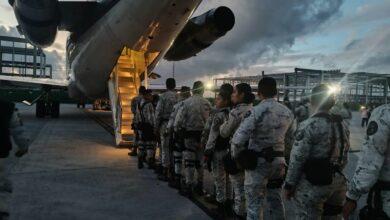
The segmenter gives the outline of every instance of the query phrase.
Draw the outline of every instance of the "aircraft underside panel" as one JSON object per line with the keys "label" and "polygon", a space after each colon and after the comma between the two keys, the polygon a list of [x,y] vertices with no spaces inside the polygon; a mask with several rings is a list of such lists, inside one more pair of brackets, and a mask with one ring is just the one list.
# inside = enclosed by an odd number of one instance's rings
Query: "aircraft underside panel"
{"label": "aircraft underside panel", "polygon": [[127,48],[124,48],[110,76],[110,79],[108,83],[109,93],[112,109],[116,142],[117,146],[128,146],[132,144],[134,140],[134,132],[131,125],[134,117],[131,111],[131,100],[138,95],[138,89],[142,82],[147,88],[148,82],[148,77],[144,77],[147,73],[147,67],[158,55],[158,53],[146,53],[144,52],[131,50]]}

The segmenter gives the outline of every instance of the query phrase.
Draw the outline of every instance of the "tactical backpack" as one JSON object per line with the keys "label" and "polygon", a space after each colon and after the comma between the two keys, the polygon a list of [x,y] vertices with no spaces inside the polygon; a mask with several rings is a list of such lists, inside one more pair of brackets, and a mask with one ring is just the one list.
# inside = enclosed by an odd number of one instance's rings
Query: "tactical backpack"
{"label": "tactical backpack", "polygon": [[[340,116],[332,115],[325,113],[318,113],[312,117],[316,117],[328,119],[332,123],[331,126],[332,131],[331,138],[331,148],[326,158],[311,158],[306,160],[303,170],[306,176],[306,178],[312,185],[319,186],[323,186],[332,184],[335,173],[340,172],[340,168],[337,164],[341,164],[344,154],[345,143],[344,142],[344,133],[342,125],[342,119]],[[335,165],[331,160],[332,155],[336,148],[336,131],[334,127],[335,122],[338,128],[341,138],[341,143],[340,154]]]}
{"label": "tactical backpack", "polygon": [[151,123],[147,122],[146,121],[145,116],[144,118],[143,110],[146,105],[146,104],[150,104],[150,102],[147,102],[143,103],[140,109],[141,122],[138,123],[137,127],[141,132],[141,137],[143,141],[155,141],[156,139],[156,137],[154,133],[154,127]]}
{"label": "tactical backpack", "polygon": [[390,182],[380,181],[378,181],[371,189],[368,195],[367,201],[367,205],[360,210],[359,215],[359,219],[362,220],[388,220],[390,219],[383,210],[383,205],[381,193],[383,191],[390,191]]}

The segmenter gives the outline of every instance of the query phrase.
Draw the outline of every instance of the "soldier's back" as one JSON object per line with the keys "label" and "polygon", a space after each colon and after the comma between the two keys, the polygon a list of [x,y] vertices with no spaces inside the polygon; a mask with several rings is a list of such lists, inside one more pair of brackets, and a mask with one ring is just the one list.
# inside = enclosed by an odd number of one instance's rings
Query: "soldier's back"
{"label": "soldier's back", "polygon": [[191,97],[184,101],[183,108],[185,108],[186,113],[185,116],[184,120],[185,124],[185,129],[189,131],[202,131],[204,128],[206,121],[209,116],[211,109],[211,105],[209,101],[201,96],[197,95],[195,95]]}

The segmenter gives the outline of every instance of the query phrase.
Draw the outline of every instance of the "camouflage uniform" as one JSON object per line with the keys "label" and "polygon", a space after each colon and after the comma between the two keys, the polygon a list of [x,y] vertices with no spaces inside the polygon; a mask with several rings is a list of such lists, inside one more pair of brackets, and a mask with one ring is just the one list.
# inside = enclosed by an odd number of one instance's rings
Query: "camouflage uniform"
{"label": "camouflage uniform", "polygon": [[218,137],[221,135],[219,129],[222,124],[228,119],[229,108],[221,108],[223,109],[218,109],[213,118],[212,123],[210,129],[209,137],[206,146],[206,151],[212,151],[213,153],[211,160],[212,160],[211,166],[212,168],[212,172],[214,179],[214,183],[216,190],[216,201],[220,203],[224,203],[227,198],[227,185],[226,174],[224,166],[223,159],[227,152],[227,145],[225,149],[218,149],[222,146],[216,146]]}
{"label": "camouflage uniform", "polygon": [[[287,107],[279,103],[274,99],[270,98],[264,100],[258,105],[253,108],[243,121],[234,135],[232,141],[233,144],[240,148],[244,148],[246,143],[249,141],[248,149],[259,153],[266,149],[270,148],[276,152],[284,153],[285,147],[285,137],[292,134],[290,127],[293,125],[293,114]],[[281,178],[284,176],[284,172],[285,161],[284,156],[274,158],[272,163],[268,163],[264,158],[258,156],[257,167],[253,170],[245,170],[245,180],[244,184],[247,204],[247,219],[254,220],[263,219],[263,202],[266,191],[266,186],[270,178],[274,179],[277,177]]]}
{"label": "camouflage uniform", "polygon": [[202,132],[201,139],[201,146],[204,147],[206,146],[209,136],[211,129],[212,124],[215,114],[217,111],[218,110],[213,107],[210,111],[209,117],[208,118],[205,124],[204,128]]}
{"label": "camouflage uniform", "polygon": [[307,104],[300,104],[295,110],[295,116],[296,114],[297,122],[299,123],[309,118],[310,114],[309,109],[309,105]]}
{"label": "camouflage uniform", "polygon": [[155,129],[157,129],[160,136],[161,148],[161,162],[163,167],[165,168],[169,168],[170,164],[170,137],[166,130],[170,115],[172,112],[173,108],[177,101],[177,97],[175,92],[170,90],[160,95],[160,98],[157,105],[155,113],[156,117],[155,124]]}
{"label": "camouflage uniform", "polygon": [[[370,189],[378,181],[390,182],[390,139],[389,141],[390,133],[390,103],[379,107],[373,111],[367,130],[367,137],[362,149],[362,156],[359,160],[356,170],[348,189],[347,197],[354,200],[358,200],[361,195],[368,192]],[[387,217],[390,217],[390,191],[384,189],[381,193],[383,210]]]}
{"label": "camouflage uniform", "polygon": [[345,108],[342,104],[343,103],[336,103],[338,104],[334,105],[330,111],[330,113],[337,115],[340,115],[344,120],[347,126],[348,125],[349,127],[350,121],[352,119],[352,115],[351,111]]}
{"label": "camouflage uniform", "polygon": [[170,118],[167,125],[167,133],[168,131],[171,136],[173,132],[173,134],[175,141],[174,145],[173,154],[174,171],[176,176],[181,176],[182,174],[182,153],[184,146],[184,141],[180,135],[180,131],[175,131],[174,128],[174,124],[178,113],[182,107],[185,101],[181,101],[174,105],[173,110],[170,116]]}
{"label": "camouflage uniform", "polygon": [[[203,130],[211,109],[211,105],[208,100],[207,100],[198,94],[194,94],[193,96],[184,101],[183,108],[179,112],[177,116],[177,120],[175,122],[175,130],[185,129],[185,149],[183,152],[185,184],[186,182],[187,187],[192,187],[198,183],[202,183],[203,177],[203,168],[202,164],[203,160],[203,150],[200,145],[201,134]],[[197,170],[197,174],[198,180],[196,181],[194,177],[195,169]]]}
{"label": "camouflage uniform", "polygon": [[[140,138],[138,150],[138,157],[141,158],[146,158],[147,161],[153,160],[155,155],[155,151],[156,141],[145,138],[146,135],[141,131],[140,132]],[[146,123],[153,125],[155,124],[155,120],[154,107],[152,103],[143,99],[141,102],[140,107],[137,111],[136,118],[136,122],[139,123],[141,122]],[[149,131],[152,132],[154,131]]]}
{"label": "camouflage uniform", "polygon": [[[335,173],[332,183],[328,185],[314,185],[309,182],[304,172],[305,163],[310,159],[326,159],[330,157],[330,161],[340,167],[340,171],[344,168],[347,162],[348,152],[350,146],[349,141],[349,131],[344,121],[342,124],[342,132],[341,134],[336,123],[325,117],[318,117],[317,113],[300,125],[296,135],[296,139],[291,153],[289,166],[285,182],[288,185],[296,188],[295,196],[296,210],[296,219],[321,219],[322,214],[328,218],[340,218],[342,207],[345,198],[346,186],[346,182],[344,176],[339,173]],[[341,153],[342,143],[344,143],[344,149]],[[333,152],[330,151],[334,148]]]}
{"label": "camouflage uniform", "polygon": [[[10,180],[6,176],[6,163],[7,163],[5,158],[0,158],[0,212],[7,213],[9,212],[9,205],[11,197],[12,191],[12,184]],[[19,151],[27,151],[29,146],[29,139],[24,135],[24,131],[23,124],[20,117],[18,112],[14,111],[10,120],[10,134],[18,148]]]}
{"label": "camouflage uniform", "polygon": [[139,95],[135,97],[131,100],[131,111],[133,115],[133,122],[135,137],[134,146],[137,146],[139,141],[140,136],[139,132],[136,128],[135,124],[136,119],[136,115],[138,107],[139,107],[142,100],[142,96],[140,95]]}
{"label": "camouflage uniform", "polygon": [[[230,113],[227,121],[221,125],[220,129],[220,133],[222,137],[232,137],[235,132],[244,118],[245,114],[252,109],[252,104],[238,104]],[[233,208],[235,213],[240,216],[245,216],[246,211],[245,208],[245,196],[244,183],[245,175],[244,170],[234,175],[229,175],[230,180],[232,185],[234,198],[234,203]],[[231,146],[230,152],[233,152],[234,145]]]}

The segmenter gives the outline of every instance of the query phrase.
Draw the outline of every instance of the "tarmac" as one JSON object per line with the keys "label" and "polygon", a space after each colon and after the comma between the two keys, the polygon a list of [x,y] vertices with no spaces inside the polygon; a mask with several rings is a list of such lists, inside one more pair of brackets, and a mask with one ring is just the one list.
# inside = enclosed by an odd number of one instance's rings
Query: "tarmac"
{"label": "tarmac", "polygon": [[45,119],[39,120],[34,118],[34,108],[26,108],[20,106],[21,113],[25,121],[26,130],[33,141],[28,155],[19,160],[11,159],[10,172],[14,187],[14,193],[11,206],[11,219],[53,219],[57,220],[66,219],[105,219],[209,219],[207,215],[193,203],[180,195],[164,183],[157,181],[154,173],[150,170],[138,170],[136,160],[127,156],[128,150],[115,148],[113,137],[105,130],[83,112],[72,105],[61,105],[61,119]]}
{"label": "tarmac", "polygon": [[[136,158],[129,157],[127,149],[115,148],[113,136],[99,123],[91,117],[83,110],[78,109],[73,105],[61,105],[61,117],[57,119],[46,118],[42,119],[35,118],[35,107],[29,107],[22,105],[18,106],[25,124],[26,131],[32,142],[29,152],[26,156],[20,159],[10,157],[8,170],[14,186],[14,191],[11,206],[11,219],[91,219],[95,220],[106,219],[211,219],[197,203],[179,195],[176,190],[169,188],[165,182],[158,181],[155,174],[149,169],[137,170]],[[348,177],[352,176],[364,136],[364,129],[360,127],[359,115],[354,112],[354,118],[351,122],[351,143],[352,147],[345,173]],[[286,202],[287,216],[293,216],[294,207],[290,202]],[[209,191],[213,188],[210,176],[206,170],[206,186]],[[97,113],[103,121],[110,121],[110,113]],[[361,198],[359,207],[363,205],[365,198]]]}

